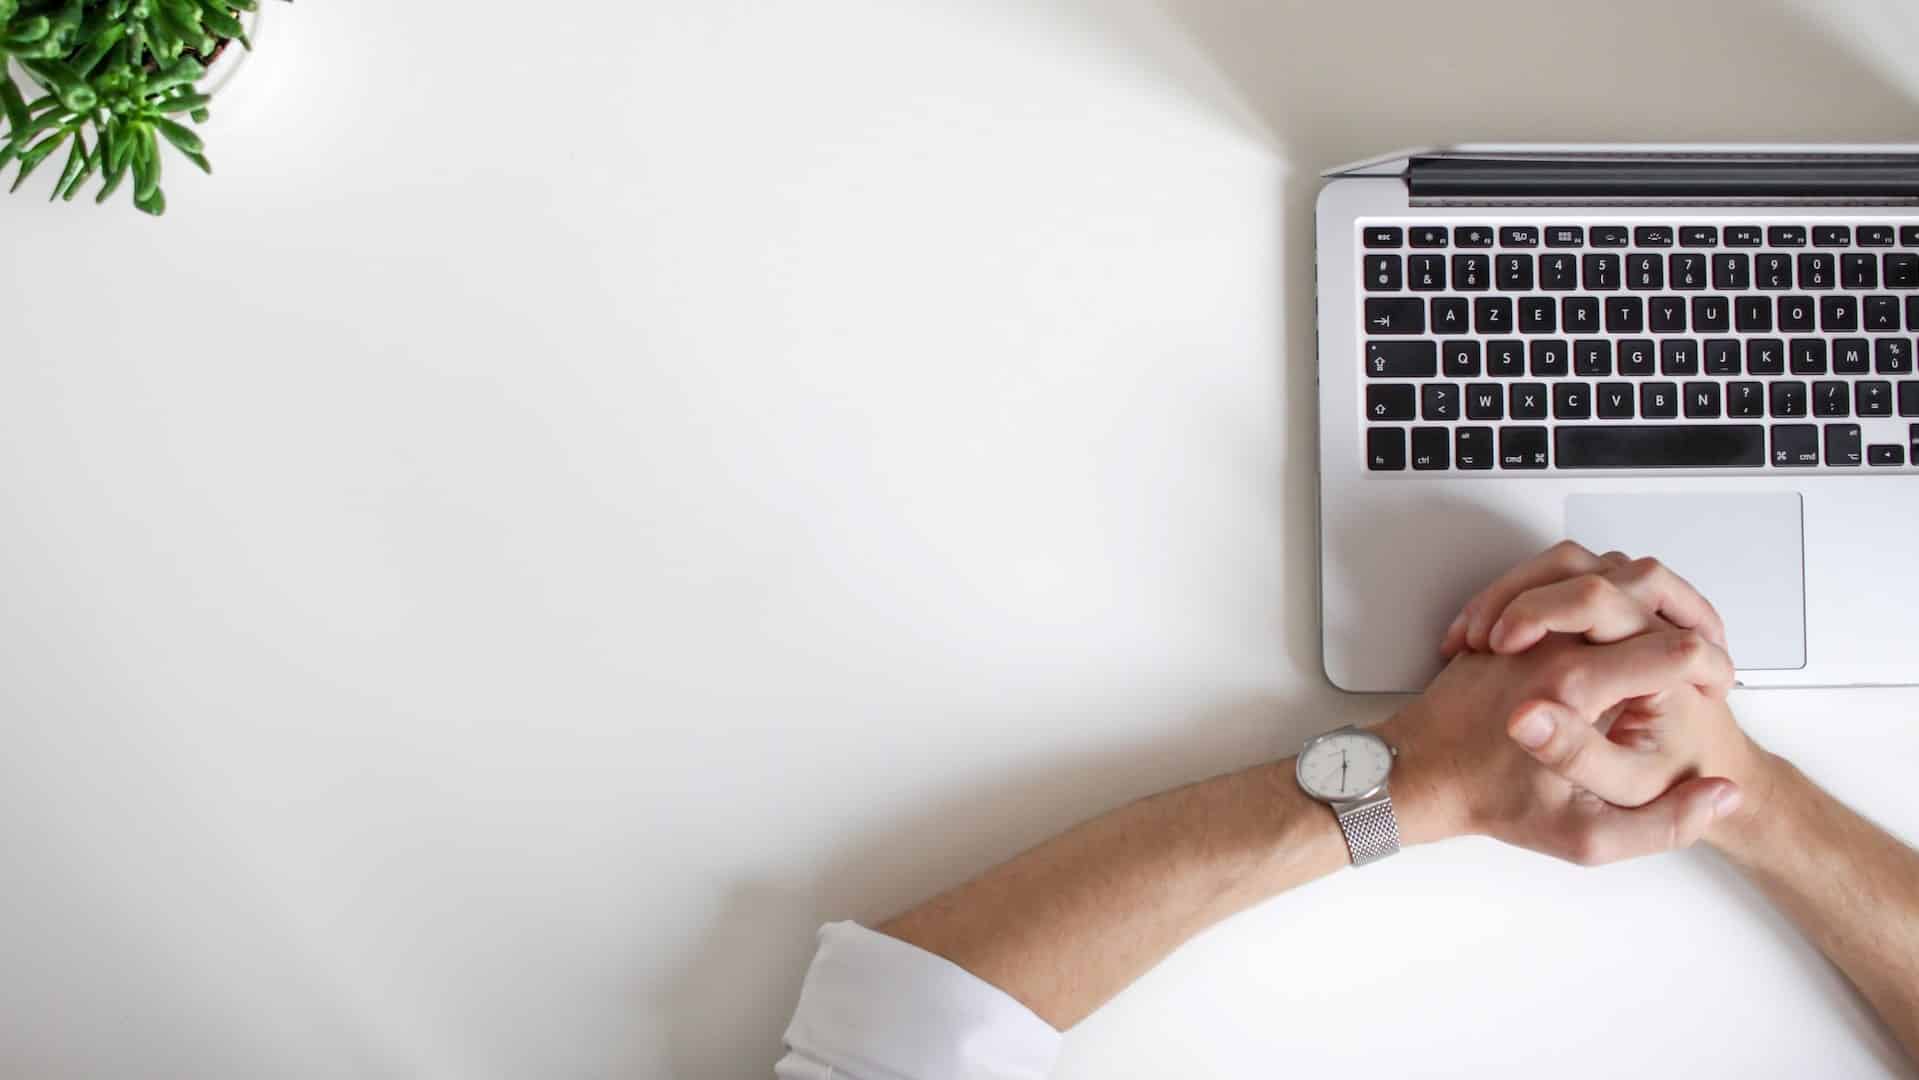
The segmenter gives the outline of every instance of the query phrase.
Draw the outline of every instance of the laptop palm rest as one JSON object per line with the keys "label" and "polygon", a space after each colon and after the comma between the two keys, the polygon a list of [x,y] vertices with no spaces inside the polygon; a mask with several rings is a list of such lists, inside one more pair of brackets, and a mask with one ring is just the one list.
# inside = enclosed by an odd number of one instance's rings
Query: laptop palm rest
{"label": "laptop palm rest", "polygon": [[1802,503],[1798,493],[1651,495],[1574,495],[1565,499],[1566,535],[1596,552],[1618,550],[1635,557],[1652,555],[1694,584],[1715,606],[1727,625],[1729,650],[1738,668],[1752,670],[1803,668],[1806,662]]}

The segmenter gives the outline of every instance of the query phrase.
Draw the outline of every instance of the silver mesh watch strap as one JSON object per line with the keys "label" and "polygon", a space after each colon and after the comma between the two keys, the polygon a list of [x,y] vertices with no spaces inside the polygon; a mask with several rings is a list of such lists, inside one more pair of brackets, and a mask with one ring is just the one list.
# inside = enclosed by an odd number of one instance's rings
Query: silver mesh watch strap
{"label": "silver mesh watch strap", "polygon": [[1352,865],[1356,867],[1380,860],[1397,852],[1401,848],[1397,825],[1390,798],[1381,798],[1344,811],[1337,812],[1337,818],[1349,849]]}

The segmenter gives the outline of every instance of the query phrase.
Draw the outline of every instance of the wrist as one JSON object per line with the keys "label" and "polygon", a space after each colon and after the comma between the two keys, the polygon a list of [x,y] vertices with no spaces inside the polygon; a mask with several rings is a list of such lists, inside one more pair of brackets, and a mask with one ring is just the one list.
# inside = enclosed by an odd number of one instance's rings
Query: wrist
{"label": "wrist", "polygon": [[1426,728],[1416,716],[1418,700],[1370,728],[1397,751],[1388,784],[1403,845],[1410,846],[1451,838],[1471,831],[1457,762],[1422,736]]}
{"label": "wrist", "polygon": [[1748,739],[1731,760],[1716,765],[1707,775],[1725,775],[1739,785],[1741,798],[1739,807],[1729,816],[1716,822],[1704,837],[1707,843],[1735,861],[1749,861],[1749,855],[1764,848],[1766,836],[1779,822],[1786,791],[1799,774],[1789,761],[1765,750]]}

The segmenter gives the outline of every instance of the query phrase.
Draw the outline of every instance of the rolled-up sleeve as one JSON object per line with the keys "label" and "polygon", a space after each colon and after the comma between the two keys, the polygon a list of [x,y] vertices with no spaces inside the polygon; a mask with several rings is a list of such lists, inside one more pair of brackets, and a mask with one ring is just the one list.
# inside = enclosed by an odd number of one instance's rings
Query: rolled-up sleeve
{"label": "rolled-up sleeve", "polygon": [[1039,1080],[1051,1072],[1062,1036],[1019,1001],[942,957],[848,921],[822,926],[817,951],[804,982],[797,1011],[784,1037],[788,1052],[774,1070],[780,1080]]}

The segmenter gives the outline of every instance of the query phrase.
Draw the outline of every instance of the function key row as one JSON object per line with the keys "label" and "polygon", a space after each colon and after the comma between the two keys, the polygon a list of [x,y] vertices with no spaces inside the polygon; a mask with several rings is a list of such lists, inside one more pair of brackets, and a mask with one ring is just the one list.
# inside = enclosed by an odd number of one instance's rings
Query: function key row
{"label": "function key row", "polygon": [[[1691,248],[1735,247],[1807,247],[1841,248],[1846,247],[1890,247],[1895,243],[1895,228],[1887,225],[1831,226],[1778,225],[1774,226],[1632,226],[1599,225],[1587,226],[1458,226],[1367,226],[1362,237],[1365,248],[1489,248],[1495,245],[1508,248],[1537,248],[1543,243],[1547,248],[1620,248],[1631,246],[1650,248],[1680,247]],[[1919,226],[1900,226],[1896,231],[1898,245],[1919,248]]]}

